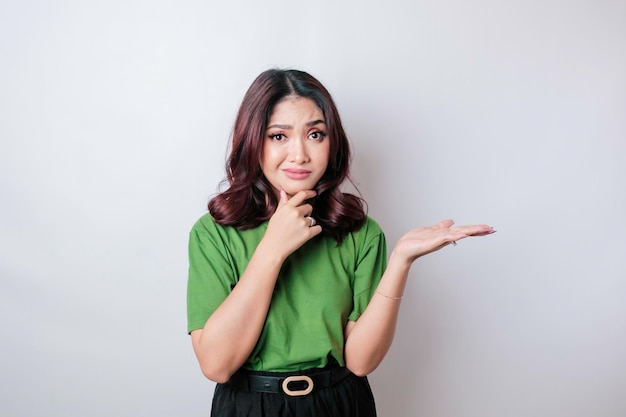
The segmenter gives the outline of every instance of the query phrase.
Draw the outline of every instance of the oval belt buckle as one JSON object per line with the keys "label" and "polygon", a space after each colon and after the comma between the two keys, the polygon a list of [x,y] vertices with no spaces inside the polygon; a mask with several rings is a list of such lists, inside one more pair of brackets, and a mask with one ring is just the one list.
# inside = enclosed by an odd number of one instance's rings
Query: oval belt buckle
{"label": "oval belt buckle", "polygon": [[[299,376],[292,376],[285,378],[282,384],[282,388],[285,394],[292,396],[303,396],[309,394],[313,389],[313,380],[309,377],[305,375]],[[293,382],[299,382],[304,380],[308,385],[306,389],[300,390],[293,390],[289,389],[288,385]]]}

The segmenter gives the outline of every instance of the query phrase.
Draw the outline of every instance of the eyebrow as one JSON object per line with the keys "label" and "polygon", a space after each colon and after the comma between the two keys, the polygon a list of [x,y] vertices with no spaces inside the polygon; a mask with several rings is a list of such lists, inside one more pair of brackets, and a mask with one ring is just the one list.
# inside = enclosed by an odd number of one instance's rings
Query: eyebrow
{"label": "eyebrow", "polygon": [[[273,128],[286,129],[291,129],[294,127],[290,125],[279,124],[275,124],[267,127],[267,129]],[[319,119],[306,123],[306,127],[311,127],[320,124],[325,124],[325,120]]]}

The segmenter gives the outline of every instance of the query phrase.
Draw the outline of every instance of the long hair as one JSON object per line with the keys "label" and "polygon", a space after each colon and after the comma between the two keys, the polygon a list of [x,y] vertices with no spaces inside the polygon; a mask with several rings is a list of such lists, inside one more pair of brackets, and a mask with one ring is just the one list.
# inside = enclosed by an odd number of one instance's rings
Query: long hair
{"label": "long hair", "polygon": [[324,235],[331,236],[339,242],[350,232],[358,230],[366,219],[365,204],[361,197],[341,192],[340,186],[349,176],[351,154],[348,140],[341,123],[339,114],[330,94],[320,82],[306,72],[295,70],[270,69],[260,74],[254,81],[244,96],[233,126],[231,150],[226,165],[226,179],[230,187],[210,200],[208,208],[217,223],[243,230],[255,227],[270,218],[277,208],[278,200],[271,185],[262,173],[259,160],[262,150],[268,122],[276,104],[289,95],[312,99],[322,111],[327,126],[330,151],[327,169],[315,188],[318,196],[308,201],[313,207],[313,215],[322,227]]}

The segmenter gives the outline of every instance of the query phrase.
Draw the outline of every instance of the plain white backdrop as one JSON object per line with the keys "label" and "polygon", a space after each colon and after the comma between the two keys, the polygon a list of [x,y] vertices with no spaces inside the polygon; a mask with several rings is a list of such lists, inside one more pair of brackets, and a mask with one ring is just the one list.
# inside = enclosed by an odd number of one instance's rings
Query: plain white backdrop
{"label": "plain white backdrop", "polygon": [[319,78],[334,95],[354,150],[354,179],[369,204],[369,212],[386,231],[390,248],[405,230],[451,217],[459,223],[489,223],[499,231],[491,237],[465,240],[417,262],[411,273],[395,342],[385,362],[370,376],[381,416],[472,417],[510,416],[623,417],[626,413],[626,219],[626,3],[622,0],[466,1],[320,1],[306,4],[286,1],[0,1],[0,329],[3,338],[0,359],[0,414],[4,417],[39,416],[208,416],[213,384],[201,376],[186,333],[185,298],[188,232],[223,178],[228,135],[242,96],[258,72],[273,67],[302,68]]}

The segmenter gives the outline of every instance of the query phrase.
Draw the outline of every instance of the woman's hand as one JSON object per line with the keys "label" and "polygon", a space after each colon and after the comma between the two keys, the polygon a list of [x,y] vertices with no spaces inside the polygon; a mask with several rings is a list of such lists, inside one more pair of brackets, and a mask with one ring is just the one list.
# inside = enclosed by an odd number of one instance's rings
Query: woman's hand
{"label": "woman's hand", "polygon": [[479,225],[453,226],[455,221],[449,220],[444,220],[433,226],[416,228],[410,231],[401,237],[394,248],[393,254],[410,263],[420,257],[438,250],[461,239],[472,236],[483,236],[495,233],[494,229],[487,225]]}
{"label": "woman's hand", "polygon": [[311,222],[310,218],[312,211],[312,206],[305,201],[316,196],[316,192],[312,190],[304,190],[297,193],[293,197],[289,198],[284,190],[280,189],[280,199],[276,211],[269,220],[268,227],[263,239],[263,244],[267,244],[277,252],[284,259],[299,248],[306,242],[321,232],[322,228],[318,225],[311,226]]}

